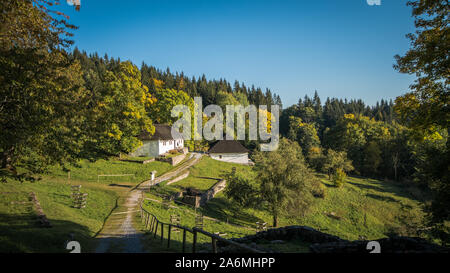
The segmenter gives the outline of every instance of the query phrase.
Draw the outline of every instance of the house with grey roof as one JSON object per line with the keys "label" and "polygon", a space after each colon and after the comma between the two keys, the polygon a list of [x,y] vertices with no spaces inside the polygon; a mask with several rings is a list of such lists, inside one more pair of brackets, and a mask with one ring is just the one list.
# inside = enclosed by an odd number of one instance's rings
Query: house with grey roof
{"label": "house with grey roof", "polygon": [[179,150],[184,148],[184,140],[181,134],[175,133],[175,135],[172,135],[171,126],[163,124],[154,124],[155,130],[155,134],[151,135],[147,132],[142,132],[138,137],[143,144],[137,150],[130,154],[130,156],[137,157],[156,157],[164,154],[172,150]]}
{"label": "house with grey roof", "polygon": [[248,157],[248,151],[239,141],[231,140],[220,140],[209,150],[209,154],[211,158],[217,160],[227,162],[243,164],[250,164],[251,162]]}

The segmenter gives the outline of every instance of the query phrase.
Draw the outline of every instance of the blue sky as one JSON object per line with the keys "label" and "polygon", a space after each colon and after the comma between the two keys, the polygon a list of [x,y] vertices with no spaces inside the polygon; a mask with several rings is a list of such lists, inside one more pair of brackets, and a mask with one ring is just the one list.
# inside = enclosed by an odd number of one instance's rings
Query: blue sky
{"label": "blue sky", "polygon": [[328,97],[364,99],[370,105],[381,99],[393,99],[407,91],[414,78],[397,72],[392,68],[395,54],[403,54],[410,45],[404,34],[415,31],[410,9],[404,0],[382,0],[380,6],[369,6],[365,0],[299,0],[295,1],[231,0],[183,1],[161,0],[157,1],[143,0],[81,0],[81,11],[77,12],[62,1],[62,10],[70,16],[70,22],[80,27],[75,33],[75,45],[89,53],[96,52],[134,62],[138,66],[143,62],[164,69],[168,67],[173,71],[182,71],[188,76],[199,76],[204,74],[209,78],[224,78],[232,83],[237,79],[248,86],[252,85],[269,88],[281,96],[284,106],[292,105],[306,94],[312,95],[316,89],[323,100]]}

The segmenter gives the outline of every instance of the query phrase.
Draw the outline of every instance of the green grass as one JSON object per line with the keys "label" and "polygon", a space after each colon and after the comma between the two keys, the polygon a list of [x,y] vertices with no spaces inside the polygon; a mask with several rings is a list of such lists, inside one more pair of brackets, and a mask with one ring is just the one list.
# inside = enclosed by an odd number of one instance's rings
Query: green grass
{"label": "green grass", "polygon": [[147,160],[153,159],[155,157],[127,157],[122,159],[127,160],[143,163],[141,162],[143,162]]}
{"label": "green grass", "polygon": [[[191,207],[173,202],[167,203],[172,207],[168,207],[164,204],[148,200],[144,200],[144,206],[149,212],[153,214],[161,221],[165,223],[170,223],[170,215],[181,215],[181,225],[191,228],[195,226],[195,215],[196,211]],[[227,233],[226,238],[242,237],[254,233],[254,229],[248,229],[228,224],[224,221],[216,221],[204,218],[204,230],[213,233],[218,232]],[[173,251],[181,251],[182,233],[173,233],[172,238],[174,247]],[[200,234],[198,236],[198,243],[210,243],[211,241],[210,237]],[[192,242],[192,235],[188,232],[187,241],[189,246],[188,250],[189,252]],[[156,200],[162,200],[157,196],[147,193],[146,196]],[[165,231],[165,238],[167,238],[167,228]],[[200,208],[197,212],[202,212]],[[157,234],[160,235],[160,230]],[[152,245],[151,241],[149,245]]]}
{"label": "green grass", "polygon": [[[101,229],[106,218],[115,206],[118,195],[116,191],[108,189],[106,185],[90,185],[83,182],[81,191],[88,194],[87,207],[82,209],[71,208],[72,202],[70,197],[71,191],[70,184],[62,180],[45,178],[41,181],[21,184],[13,181],[0,185],[0,230],[0,252],[66,252],[65,243],[71,233],[74,235],[74,239],[80,242],[83,252],[92,251],[94,244],[92,237]],[[28,202],[29,192],[35,192],[43,210],[51,224],[52,228],[43,228],[38,225],[36,213],[33,204]],[[25,203],[13,203],[15,202],[27,202]],[[4,192],[12,192],[4,194]]]}
{"label": "green grass", "polygon": [[[138,183],[149,178],[151,171],[157,170],[159,175],[175,168],[164,162],[152,162],[146,165],[115,160],[93,162],[81,161],[79,167],[71,167],[71,184],[82,184],[82,192],[88,192],[88,206],[84,209],[71,208],[70,187],[67,177],[67,173],[56,167],[51,169],[51,173],[38,182],[21,184],[13,181],[0,185],[0,252],[66,252],[65,243],[71,233],[75,234],[75,240],[80,241],[83,253],[94,250],[95,242],[92,238],[102,227],[104,222],[116,204],[117,199]],[[343,188],[336,188],[323,175],[319,176],[326,188],[326,198],[316,198],[309,211],[304,216],[294,212],[280,216],[279,226],[294,225],[306,225],[348,240],[357,240],[361,235],[371,240],[386,237],[391,231],[409,236],[414,235],[414,226],[420,225],[425,215],[420,197],[411,186],[405,187],[395,183],[362,178],[350,177]],[[236,206],[221,192],[204,207],[195,210],[189,206],[171,202],[176,208],[167,208],[163,204],[146,200],[145,207],[157,216],[161,221],[170,222],[170,214],[181,214],[181,224],[190,227],[195,225],[195,213],[199,212],[208,217],[217,218],[219,222],[204,218],[205,231],[227,233],[226,238],[239,237],[254,233],[255,222],[264,221],[271,224],[272,218],[265,205],[261,203],[258,208],[250,208],[246,209]],[[234,167],[242,174],[256,182],[257,178],[249,166],[222,162],[204,156],[199,163],[190,169],[191,177],[168,186],[163,184],[152,188],[151,192],[146,194],[147,198],[162,200],[162,196],[189,186],[202,190],[207,189],[217,181],[207,178],[221,178]],[[28,200],[28,196],[31,191],[36,193],[43,209],[53,226],[52,228],[41,228],[37,225],[35,212]],[[147,234],[145,240],[152,251],[180,251],[181,235],[174,233],[172,248],[168,250],[161,246],[159,240]],[[307,246],[302,241],[276,245],[261,241],[260,244],[282,252],[306,252]],[[123,177],[102,178],[97,183],[97,174],[119,174],[121,173],[135,173],[137,178]],[[199,242],[208,243],[210,239],[200,234]],[[339,219],[327,216],[333,212]],[[188,243],[192,241],[192,236],[188,235]]]}
{"label": "green grass", "polygon": [[[305,216],[291,211],[288,215],[283,215],[279,220],[280,226],[295,225],[306,225],[348,240],[358,240],[362,235],[368,239],[377,239],[385,237],[392,232],[408,236],[415,235],[413,231],[415,225],[420,225],[425,216],[422,202],[414,199],[412,195],[404,188],[391,182],[384,182],[376,180],[350,177],[344,188],[337,188],[323,177],[322,181],[326,186],[328,195],[323,199],[317,197]],[[237,208],[221,193],[220,193],[204,207],[209,216],[218,218],[223,214],[232,216],[234,223],[242,225],[253,225],[257,221],[264,221],[272,225],[272,218],[262,203],[259,209],[247,209]],[[337,219],[329,216],[331,212],[341,218]]]}
{"label": "green grass", "polygon": [[[337,188],[323,175],[317,174],[326,188],[326,198],[316,198],[305,215],[291,211],[279,217],[279,226],[296,225],[302,225],[309,226],[330,234],[336,235],[344,239],[357,240],[364,237],[370,240],[383,238],[392,233],[408,236],[417,236],[415,229],[423,222],[425,215],[423,201],[419,199],[412,186],[403,186],[399,183],[361,178],[349,177],[343,188]],[[206,230],[212,232],[220,232],[232,234],[234,238],[255,232],[248,229],[256,226],[256,222],[266,221],[270,227],[272,223],[272,218],[265,204],[260,204],[258,208],[244,208],[236,206],[221,192],[205,206],[197,210],[207,216],[219,219],[221,223],[210,223],[206,225]],[[256,176],[252,172],[251,167],[217,161],[204,156],[199,164],[191,168],[191,176],[168,186],[163,184],[154,188],[147,196],[151,198],[161,200],[161,195],[174,192],[183,187],[192,187],[203,191],[213,185],[215,181],[205,177],[221,177],[233,167],[256,182]],[[289,242],[285,244],[275,245],[265,242],[267,246],[279,251],[292,252],[306,252],[306,246],[300,242]],[[146,202],[146,207],[164,221],[169,222],[169,215],[181,210],[167,210],[163,205],[152,202]],[[182,206],[182,224],[190,227],[194,226],[194,209],[188,206]],[[330,217],[330,213],[336,215],[338,219]],[[234,225],[244,226],[248,228],[241,228]]]}
{"label": "green grass", "polygon": [[190,168],[190,173],[189,177],[165,187],[172,192],[180,191],[180,189],[187,188],[192,188],[196,189],[200,191],[206,191],[216,183],[218,182],[217,179],[224,178],[225,174],[231,172],[232,168],[235,167],[237,172],[245,174],[247,176],[252,176],[253,174],[250,167],[244,165],[232,163],[223,162],[212,159],[208,156],[204,156],[197,165]]}
{"label": "green grass", "polygon": [[[173,168],[170,164],[164,162],[156,161],[145,164],[140,164],[112,159],[108,160],[99,160],[95,162],[90,162],[86,160],[79,161],[79,166],[71,166],[68,168],[70,171],[70,176],[72,180],[86,181],[91,182],[97,182],[97,175],[101,175],[134,174],[134,176],[102,177],[100,177],[98,181],[101,183],[126,182],[139,183],[150,178],[152,171],[156,170],[157,172],[156,176],[159,176]],[[60,167],[56,166],[50,169],[50,176],[62,178],[68,178],[68,172],[63,171]]]}
{"label": "green grass", "polygon": [[[170,164],[162,162],[152,162],[144,165],[131,162],[125,162],[112,159],[110,160],[100,160],[96,162],[81,161],[79,167],[71,166],[71,178],[69,182],[67,172],[62,171],[60,167],[52,167],[49,174],[43,176],[43,179],[34,183],[11,181],[0,185],[0,252],[66,252],[65,247],[66,240],[70,239],[69,234],[74,233],[74,240],[81,242],[82,252],[90,252],[94,250],[96,242],[93,238],[102,228],[105,221],[118,202],[122,202],[118,198],[124,195],[138,183],[150,178],[150,171],[157,170],[159,176],[173,168]],[[35,192],[43,210],[53,227],[49,228],[41,228],[37,223],[37,216],[32,204],[28,202],[28,196],[30,192]],[[81,192],[88,193],[87,204],[86,208],[80,209],[72,208],[71,191],[71,185],[82,185]],[[124,173],[133,173],[136,177],[101,177],[98,184],[97,180],[97,174],[122,174]]]}

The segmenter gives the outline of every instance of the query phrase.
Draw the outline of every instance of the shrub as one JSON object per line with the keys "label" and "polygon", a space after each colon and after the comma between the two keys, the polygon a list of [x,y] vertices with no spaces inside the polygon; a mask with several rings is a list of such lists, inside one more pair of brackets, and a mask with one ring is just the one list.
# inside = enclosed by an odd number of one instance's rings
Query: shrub
{"label": "shrub", "polygon": [[315,186],[312,192],[314,197],[319,198],[325,198],[327,194],[326,189],[326,188],[323,184],[319,182],[316,187]]}
{"label": "shrub", "polygon": [[346,175],[345,171],[339,168],[339,169],[335,170],[337,171],[333,174],[332,180],[335,186],[337,187],[341,187],[345,184],[347,175]]}

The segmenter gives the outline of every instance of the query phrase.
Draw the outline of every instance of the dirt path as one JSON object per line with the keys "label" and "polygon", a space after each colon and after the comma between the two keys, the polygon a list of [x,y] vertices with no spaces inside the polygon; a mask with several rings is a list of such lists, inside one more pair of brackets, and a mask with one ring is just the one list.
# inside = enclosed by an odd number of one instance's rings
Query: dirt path
{"label": "dirt path", "polygon": [[175,169],[157,178],[153,181],[149,180],[142,183],[128,192],[123,197],[119,197],[118,205],[108,218],[102,230],[96,237],[99,240],[95,253],[101,253],[111,252],[116,253],[141,253],[145,251],[141,242],[143,233],[135,229],[133,225],[133,220],[139,208],[142,192],[154,185],[158,184],[175,177],[198,162],[202,155],[201,154],[193,153],[190,158]]}

